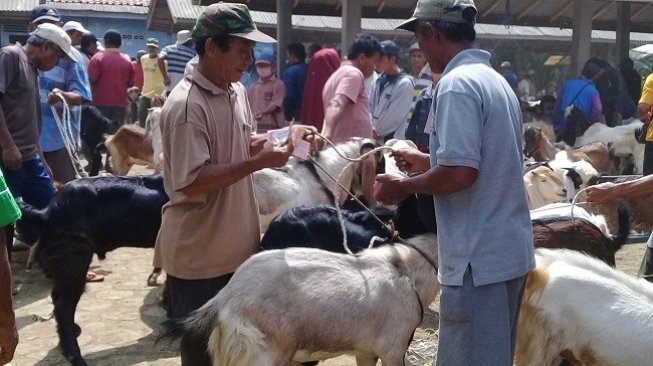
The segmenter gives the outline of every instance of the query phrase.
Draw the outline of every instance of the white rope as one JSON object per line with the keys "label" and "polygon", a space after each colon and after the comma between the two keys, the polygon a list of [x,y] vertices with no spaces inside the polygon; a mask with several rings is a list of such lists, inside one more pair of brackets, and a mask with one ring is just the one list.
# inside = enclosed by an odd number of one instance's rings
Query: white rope
{"label": "white rope", "polygon": [[[363,154],[357,158],[351,158],[339,151],[335,144],[321,134],[317,133],[315,134],[326,141],[340,157],[350,162],[342,169],[337,178],[335,177],[323,167],[311,156],[308,157],[314,164],[324,172],[337,184],[335,193],[334,194],[334,203],[343,237],[343,246],[346,252],[351,255],[355,255],[348,246],[347,236],[345,224],[340,205],[340,192],[339,187],[349,196],[353,199],[373,216],[383,227],[387,229],[389,233],[396,233],[393,227],[385,223],[366,206],[352,193],[341,183],[344,173],[354,164],[362,161],[371,155],[379,151],[388,150],[392,150],[390,147],[382,146]],[[373,247],[376,241],[381,239],[375,236],[370,242],[368,249]]]}
{"label": "white rope", "polygon": [[60,118],[54,105],[50,105],[54,118],[63,140],[67,153],[75,171],[76,178],[88,177],[87,173],[81,168],[82,164],[76,153],[76,139],[73,133],[71,119],[71,111],[65,99],[61,93],[54,94],[61,100],[63,108],[62,109],[62,117]]}

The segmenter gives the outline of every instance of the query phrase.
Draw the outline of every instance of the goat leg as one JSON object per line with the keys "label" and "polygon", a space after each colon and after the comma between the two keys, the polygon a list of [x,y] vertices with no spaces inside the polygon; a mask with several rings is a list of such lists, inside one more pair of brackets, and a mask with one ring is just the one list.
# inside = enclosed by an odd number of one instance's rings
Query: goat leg
{"label": "goat leg", "polygon": [[378,358],[376,357],[361,356],[357,356],[356,358],[356,362],[357,366],[376,366],[377,364]]}
{"label": "goat leg", "polygon": [[38,258],[43,269],[53,282],[52,298],[54,307],[54,314],[57,324],[57,330],[59,337],[59,346],[63,354],[73,366],[88,366],[82,357],[80,348],[76,338],[81,334],[81,329],[75,322],[75,312],[85,287],[86,274],[92,259],[93,252],[89,243],[78,238],[70,237],[57,238],[56,240],[50,240],[50,236],[47,232],[41,240],[38,252]]}
{"label": "goat leg", "polygon": [[157,280],[160,275],[161,275],[162,269],[157,267],[154,267],[151,273],[148,277],[147,281],[147,285],[151,287],[157,286]]}

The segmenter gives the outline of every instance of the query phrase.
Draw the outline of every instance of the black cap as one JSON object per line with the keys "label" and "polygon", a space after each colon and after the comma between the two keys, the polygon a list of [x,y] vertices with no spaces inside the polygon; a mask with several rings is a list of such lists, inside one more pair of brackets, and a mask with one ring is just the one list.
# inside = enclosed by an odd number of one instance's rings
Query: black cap
{"label": "black cap", "polygon": [[43,4],[37,6],[32,9],[30,18],[32,23],[37,23],[42,21],[47,20],[54,22],[61,22],[61,17],[59,11],[52,6]]}
{"label": "black cap", "polygon": [[382,48],[385,56],[399,56],[401,52],[400,48],[396,45],[396,43],[390,40],[387,40],[380,42]]}

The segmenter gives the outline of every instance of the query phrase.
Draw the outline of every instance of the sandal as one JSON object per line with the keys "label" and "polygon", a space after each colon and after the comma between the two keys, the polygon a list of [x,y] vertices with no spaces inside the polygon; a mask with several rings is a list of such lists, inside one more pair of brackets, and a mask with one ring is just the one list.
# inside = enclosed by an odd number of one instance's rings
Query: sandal
{"label": "sandal", "polygon": [[92,271],[88,271],[86,275],[86,282],[101,282],[103,281],[105,277]]}

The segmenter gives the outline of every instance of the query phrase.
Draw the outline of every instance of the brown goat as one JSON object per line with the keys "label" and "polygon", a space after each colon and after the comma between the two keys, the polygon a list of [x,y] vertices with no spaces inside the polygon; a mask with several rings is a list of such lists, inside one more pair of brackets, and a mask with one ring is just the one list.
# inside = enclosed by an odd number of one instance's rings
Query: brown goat
{"label": "brown goat", "polygon": [[557,149],[551,141],[541,129],[537,127],[528,127],[524,133],[524,152],[527,157],[532,157],[535,161],[542,162],[549,161],[555,159],[558,152],[565,151],[569,160],[573,162],[584,160],[588,162],[601,174],[614,174],[616,170],[614,162],[614,157],[607,144],[600,142],[596,142],[585,145],[578,148],[568,148],[564,150]]}
{"label": "brown goat", "polygon": [[619,225],[617,234],[610,237],[606,236],[598,224],[579,217],[572,220],[570,217],[552,216],[532,220],[533,230],[534,246],[538,248],[565,248],[583,252],[603,261],[614,267],[616,263],[615,253],[625,244],[630,232],[630,216],[627,204],[621,203],[617,210]]}
{"label": "brown goat", "polygon": [[151,135],[146,133],[144,129],[136,125],[122,125],[114,135],[106,136],[105,145],[112,158],[114,175],[126,175],[134,164],[154,167],[153,154],[152,139]]}

